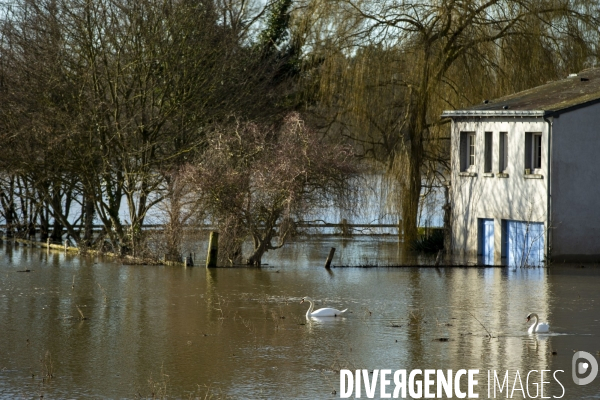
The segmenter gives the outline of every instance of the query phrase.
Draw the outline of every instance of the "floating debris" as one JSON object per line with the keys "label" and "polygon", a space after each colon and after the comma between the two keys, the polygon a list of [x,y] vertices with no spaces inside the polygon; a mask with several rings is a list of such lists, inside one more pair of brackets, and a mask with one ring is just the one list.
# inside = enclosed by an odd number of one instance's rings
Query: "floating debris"
{"label": "floating debris", "polygon": [[79,306],[76,306],[77,309],[80,315],[80,320],[87,320],[88,318],[84,316],[83,312],[82,311]]}

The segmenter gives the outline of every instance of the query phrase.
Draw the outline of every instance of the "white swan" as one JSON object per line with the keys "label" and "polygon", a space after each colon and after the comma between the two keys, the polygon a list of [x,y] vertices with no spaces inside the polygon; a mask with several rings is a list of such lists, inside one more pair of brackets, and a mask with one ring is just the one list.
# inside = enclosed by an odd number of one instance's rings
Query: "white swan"
{"label": "white swan", "polygon": [[544,322],[539,323],[538,321],[539,317],[536,313],[531,313],[526,317],[526,321],[528,322],[533,318],[535,318],[535,322],[529,327],[528,332],[529,334],[536,333],[545,333],[549,332],[549,324]]}
{"label": "white swan", "polygon": [[347,311],[347,308],[341,311],[333,308],[322,308],[317,310],[313,312],[314,306],[313,300],[309,297],[305,297],[301,300],[300,305],[306,301],[310,302],[310,306],[306,314],[306,318],[315,317],[335,317],[339,316]]}

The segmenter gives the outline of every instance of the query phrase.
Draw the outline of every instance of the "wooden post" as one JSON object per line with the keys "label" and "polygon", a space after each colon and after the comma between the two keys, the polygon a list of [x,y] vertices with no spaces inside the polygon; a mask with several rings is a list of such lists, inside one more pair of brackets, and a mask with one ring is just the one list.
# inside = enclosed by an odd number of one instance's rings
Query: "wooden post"
{"label": "wooden post", "polygon": [[330,250],[329,254],[326,261],[325,268],[328,269],[330,268],[330,265],[332,261],[336,248],[332,247]]}
{"label": "wooden post", "polygon": [[218,232],[211,232],[210,235],[206,264],[206,268],[217,267],[218,245],[218,236],[219,236]]}
{"label": "wooden post", "polygon": [[194,265],[193,259],[192,257],[192,253],[190,253],[189,257],[184,257],[184,266],[187,267],[193,267]]}
{"label": "wooden post", "polygon": [[68,241],[66,240],[64,240],[64,250],[66,254],[68,246]]}

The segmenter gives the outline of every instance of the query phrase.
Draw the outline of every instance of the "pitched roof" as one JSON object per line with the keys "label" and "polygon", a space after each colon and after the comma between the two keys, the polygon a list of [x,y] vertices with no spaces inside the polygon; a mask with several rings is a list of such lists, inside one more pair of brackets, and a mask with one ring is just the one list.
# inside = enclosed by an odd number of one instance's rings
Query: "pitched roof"
{"label": "pitched roof", "polygon": [[600,67],[584,70],[577,74],[572,74],[567,78],[549,83],[497,99],[483,102],[484,103],[462,110],[444,111],[442,117],[497,116],[545,116],[561,112],[571,108],[581,106],[594,101],[600,100]]}

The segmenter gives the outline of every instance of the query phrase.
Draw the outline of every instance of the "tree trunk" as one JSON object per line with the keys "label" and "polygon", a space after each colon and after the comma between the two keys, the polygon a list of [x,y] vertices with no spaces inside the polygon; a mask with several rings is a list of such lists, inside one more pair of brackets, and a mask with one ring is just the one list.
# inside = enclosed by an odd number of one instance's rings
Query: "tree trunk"
{"label": "tree trunk", "polygon": [[404,242],[405,246],[412,246],[418,238],[418,220],[419,202],[421,193],[422,183],[421,169],[424,158],[423,137],[425,133],[427,106],[426,83],[420,89],[414,96],[411,93],[411,114],[407,128],[410,142],[408,143],[406,156],[407,172],[403,186],[402,203],[402,211],[404,238]]}
{"label": "tree trunk", "polygon": [[164,231],[164,239],[166,243],[166,253],[170,258],[178,257],[182,252],[182,247],[181,246],[183,233],[182,214],[182,206],[181,202],[182,198],[182,192],[180,183],[177,176],[171,175],[166,179],[167,183],[168,193],[167,197],[168,201],[168,207],[167,211],[168,219]]}
{"label": "tree trunk", "polygon": [[53,224],[51,236],[51,241],[55,243],[62,243],[63,226],[62,225],[55,217]]}
{"label": "tree trunk", "polygon": [[403,201],[402,208],[403,218],[404,240],[405,245],[412,246],[418,238],[418,217],[419,207],[422,185],[422,168],[424,161],[424,141],[427,130],[427,118],[431,88],[429,86],[429,64],[427,60],[429,56],[429,44],[425,42],[423,48],[424,66],[423,71],[419,73],[419,87],[415,91],[411,90],[409,97],[410,105],[410,114],[408,124],[408,133],[410,140],[406,162],[408,163],[407,180],[404,185]]}
{"label": "tree trunk", "polygon": [[258,248],[255,248],[251,256],[247,259],[246,263],[247,265],[251,265],[259,267],[261,264],[262,255],[266,252],[266,246],[264,242],[260,244]]}
{"label": "tree trunk", "polygon": [[444,185],[444,191],[445,203],[443,207],[444,211],[443,223],[444,233],[444,250],[447,254],[451,254],[451,215],[450,192],[451,188],[449,183]]}
{"label": "tree trunk", "polygon": [[422,162],[422,150],[411,144],[411,153],[408,162],[408,174],[407,181],[404,186],[402,209],[403,222],[404,240],[405,245],[412,246],[418,238],[418,212],[421,189],[421,171],[420,167]]}
{"label": "tree trunk", "polygon": [[42,207],[40,211],[40,241],[45,243],[49,236],[49,225],[48,216],[47,205]]}
{"label": "tree trunk", "polygon": [[14,213],[14,207],[11,200],[11,202],[5,207],[6,223],[6,237],[10,239],[14,236],[14,217],[13,219]]}
{"label": "tree trunk", "polygon": [[272,236],[272,229],[268,229],[266,236],[263,240],[260,236],[256,235],[253,237],[254,245],[254,249],[252,255],[248,258],[246,263],[249,265],[260,266],[262,257],[266,251],[270,248]]}
{"label": "tree trunk", "polygon": [[6,237],[11,239],[14,235],[14,226],[13,228],[15,218],[14,205],[14,176],[11,176],[9,187],[7,193],[0,193],[1,205],[4,211],[4,215],[6,224]]}
{"label": "tree trunk", "polygon": [[84,195],[84,222],[83,231],[84,229],[83,242],[84,246],[89,247],[93,244],[93,224],[95,209],[94,201],[93,196],[86,192]]}
{"label": "tree trunk", "polygon": [[52,191],[52,195],[51,204],[53,211],[53,223],[51,237],[51,241],[55,243],[62,243],[63,227],[57,216],[61,211],[62,213],[61,207],[62,208],[60,191],[58,188],[54,187]]}

